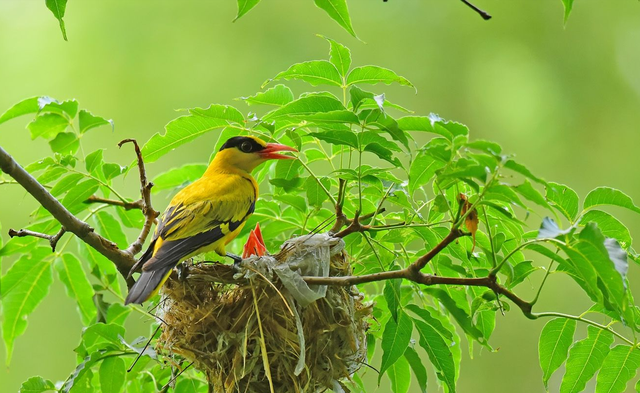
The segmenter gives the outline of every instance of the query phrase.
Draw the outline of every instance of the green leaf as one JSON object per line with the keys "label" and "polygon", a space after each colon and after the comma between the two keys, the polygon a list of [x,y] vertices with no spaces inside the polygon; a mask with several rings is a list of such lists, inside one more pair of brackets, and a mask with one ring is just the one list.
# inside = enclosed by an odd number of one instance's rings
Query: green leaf
{"label": "green leaf", "polygon": [[284,106],[269,113],[262,118],[266,121],[274,120],[292,115],[310,115],[321,112],[328,112],[340,110],[345,110],[344,106],[338,100],[333,97],[322,95],[318,95],[314,94],[303,97],[289,103]]}
{"label": "green leaf", "polygon": [[484,140],[476,140],[466,144],[466,147],[469,148],[483,151],[490,154],[495,156],[499,156],[502,151],[501,146],[497,143]]}
{"label": "green leaf", "polygon": [[123,167],[117,164],[113,163],[105,163],[102,168],[104,175],[106,180],[110,180],[122,174],[126,171],[127,167]]}
{"label": "green leaf", "polygon": [[544,327],[541,333],[538,346],[540,366],[543,372],[543,381],[546,389],[549,380],[552,375],[567,359],[569,348],[572,344],[576,326],[576,321],[571,319],[561,318],[556,318],[549,321]]}
{"label": "green leaf", "polygon": [[483,344],[487,344],[484,338],[482,333],[478,328],[474,326],[471,318],[466,311],[459,307],[447,291],[439,288],[426,288],[425,292],[429,293],[437,298],[447,310],[454,318],[466,334]]}
{"label": "green leaf", "polygon": [[99,183],[93,179],[88,179],[80,183],[79,183],[68,192],[63,199],[62,203],[72,214],[76,214],[85,209],[87,206],[84,202],[99,189]]}
{"label": "green leaf", "polygon": [[529,169],[522,165],[511,159],[506,162],[504,166],[509,169],[522,175],[531,180],[543,185],[547,185],[547,182],[540,178],[534,175]]}
{"label": "green leaf", "polygon": [[103,155],[104,149],[99,149],[86,156],[85,161],[85,167],[88,173],[94,173],[98,167],[101,167],[103,163]]}
{"label": "green leaf", "polygon": [[79,251],[84,260],[88,262],[92,270],[92,274],[97,277],[102,281],[104,280],[108,284],[118,293],[120,293],[120,287],[118,281],[119,274],[113,263],[97,251],[83,242],[78,242]]}
{"label": "green leaf", "polygon": [[84,357],[82,362],[78,364],[74,370],[64,383],[64,384],[60,390],[61,393],[78,393],[93,392],[91,380],[93,375],[91,368],[95,363],[103,357],[104,351],[97,351],[99,352],[94,352],[89,355]]}
{"label": "green leaf", "polygon": [[451,350],[441,335],[431,326],[419,320],[414,320],[414,324],[420,335],[420,346],[426,351],[428,356],[436,371],[436,377],[446,385],[449,393],[455,393],[456,381],[456,367]]}
{"label": "green leaf", "polygon": [[79,129],[81,134],[86,132],[91,129],[101,126],[106,125],[111,125],[113,130],[114,125],[112,120],[108,120],[98,116],[93,115],[92,113],[83,109],[84,110],[80,110],[78,118],[79,118]]}
{"label": "green leaf", "polygon": [[[383,289],[383,294],[387,304],[387,308],[388,308],[392,318],[396,321],[398,320],[398,311],[401,305],[400,293],[401,289],[400,290],[402,279],[393,279],[385,281]],[[393,266],[397,268],[397,264]]]}
{"label": "green leaf", "polygon": [[[308,212],[307,203],[303,197],[296,195],[285,194],[273,196],[275,197],[273,198],[295,208],[301,212],[304,213]],[[323,194],[326,201],[327,196],[319,187],[316,182],[317,189],[315,194],[310,195],[309,189],[307,186],[307,196],[308,200],[318,201],[315,198],[321,199],[323,197],[319,193]],[[305,181],[308,182],[311,180],[316,181],[311,176]],[[330,185],[330,181],[327,181],[326,185]],[[324,181],[324,177],[323,179],[320,181]],[[312,185],[309,186],[313,187]],[[308,203],[311,204],[311,202]]]}
{"label": "green leaf", "polygon": [[310,123],[317,123],[321,126],[327,126],[323,123],[360,124],[360,121],[356,115],[352,112],[348,110],[336,110],[338,111],[323,112],[312,114],[296,115],[292,115],[294,118],[304,120]]}
{"label": "green leaf", "polygon": [[572,224],[578,214],[579,206],[579,200],[578,196],[574,190],[565,185],[559,184],[560,183],[549,182],[546,187],[546,197],[558,211],[563,214]]}
{"label": "green leaf", "polygon": [[395,141],[390,141],[380,135],[380,133],[375,131],[364,131],[357,134],[359,141],[360,146],[365,146],[371,143],[376,143],[379,145],[383,146],[388,150],[392,150],[396,152],[401,152],[402,150]]}
{"label": "green leaf", "polygon": [[120,249],[125,249],[128,245],[126,236],[123,231],[119,221],[114,218],[111,214],[104,211],[100,211],[95,215],[96,229],[97,232],[107,239],[115,243]]}
{"label": "green leaf", "polygon": [[588,326],[588,337],[577,342],[571,347],[566,365],[566,371],[561,383],[560,393],[573,393],[582,392],[585,388],[587,383],[601,367],[610,347],[614,340],[614,336],[609,332],[592,326]]}
{"label": "green leaf", "polygon": [[96,350],[104,348],[105,344],[109,344],[114,348],[121,348],[121,337],[124,337],[125,333],[125,328],[116,324],[111,324],[97,323],[88,327],[83,331],[82,338],[82,344],[87,353],[91,353]]}
{"label": "green leaf", "polygon": [[275,172],[275,178],[289,180],[299,177],[302,167],[302,165],[299,160],[279,160],[276,165]]}
{"label": "green leaf", "polygon": [[420,187],[428,183],[433,177],[438,169],[440,169],[446,164],[441,161],[436,159],[425,150],[421,150],[413,161],[409,173],[409,189],[412,194]]}
{"label": "green leaf", "polygon": [[351,70],[347,77],[347,86],[364,83],[367,84],[375,84],[382,83],[386,84],[397,83],[401,85],[416,88],[410,81],[403,77],[398,75],[394,71],[384,68],[372,65],[357,67]]}
{"label": "green leaf", "polygon": [[71,173],[59,181],[50,191],[50,192],[55,198],[61,195],[75,187],[78,182],[84,178],[84,175],[79,173]]}
{"label": "green leaf", "polygon": [[353,109],[353,111],[357,111],[359,109],[360,105],[364,100],[369,99],[373,99],[374,95],[372,92],[365,91],[354,85],[349,88],[350,99]]}
{"label": "green leaf", "polygon": [[107,312],[106,319],[106,323],[109,324],[113,323],[119,325],[124,325],[127,317],[133,309],[118,303],[114,303],[109,306]]}
{"label": "green leaf", "polygon": [[408,138],[406,133],[398,125],[395,119],[387,115],[379,109],[373,110],[365,110],[361,112],[359,116],[364,119],[367,125],[374,126],[388,133],[395,140],[400,141],[409,150]]}
{"label": "green leaf", "polygon": [[[308,177],[306,181],[305,180],[305,185],[307,200],[310,206],[321,207],[324,201],[328,200],[328,195],[324,191],[316,179],[312,177]],[[326,189],[330,189],[331,182],[329,178],[321,178],[319,179]]]}
{"label": "green leaf", "polygon": [[404,357],[408,362],[418,383],[418,385],[422,393],[427,393],[427,372],[425,367],[422,362],[422,360],[416,351],[412,348],[408,347],[404,353]]}
{"label": "green leaf", "polygon": [[201,381],[191,378],[181,378],[176,385],[175,392],[178,393],[198,393],[198,390],[201,385]]}
{"label": "green leaf", "polygon": [[22,384],[20,388],[18,393],[40,393],[48,391],[56,391],[55,385],[49,380],[45,380],[45,379],[39,376],[35,376],[30,378]]}
{"label": "green leaf", "polygon": [[17,103],[10,108],[0,116],[0,124],[12,119],[26,114],[38,112],[39,108],[38,103],[38,97],[32,97],[23,100]]}
{"label": "green leaf", "polygon": [[65,13],[66,6],[67,0],[46,0],[46,5],[48,9],[52,12],[54,16],[59,22],[60,29],[62,33],[64,40],[67,41],[66,29],[63,18]]}
{"label": "green leaf", "polygon": [[101,391],[103,393],[120,393],[124,387],[126,370],[125,361],[120,357],[107,357],[102,362],[99,369],[99,375]]}
{"label": "green leaf", "polygon": [[79,260],[73,254],[65,253],[60,257],[56,258],[54,266],[58,273],[60,279],[66,287],[67,294],[77,302],[78,310],[81,316],[84,325],[88,325],[95,322],[97,313],[93,301],[94,290],[91,284],[87,278]]}
{"label": "green leaf", "polygon": [[588,210],[581,218],[580,222],[583,226],[590,222],[593,222],[597,224],[599,228],[605,236],[617,239],[621,244],[623,248],[627,249],[632,244],[632,239],[629,231],[627,227],[610,214],[599,210]]}
{"label": "green leaf", "polygon": [[54,153],[59,153],[65,155],[69,154],[74,155],[78,151],[80,144],[79,140],[76,135],[72,132],[63,132],[58,134],[54,139],[49,142],[51,149]]}
{"label": "green leaf", "polygon": [[37,99],[40,110],[40,112],[44,113],[48,112],[52,113],[56,113],[69,118],[73,118],[76,116],[78,109],[78,102],[74,99],[63,101],[61,102],[50,97],[44,96]]}
{"label": "green leaf", "polygon": [[370,152],[376,154],[379,158],[384,160],[392,164],[396,167],[401,167],[402,165],[399,159],[393,156],[393,152],[389,149],[377,143],[369,143],[364,147],[364,151]]}
{"label": "green leaf", "polygon": [[620,315],[624,318],[626,309],[625,284],[624,278],[627,269],[626,254],[624,256],[624,260],[617,265],[612,261],[609,251],[606,246],[605,239],[595,223],[590,223],[580,232],[579,241],[571,247],[591,264],[597,273],[601,285],[606,289],[605,300],[609,302]]}
{"label": "green leaf", "polygon": [[415,304],[408,304],[406,308],[417,315],[426,323],[436,330],[439,334],[445,338],[450,341],[454,341],[454,336],[453,332],[448,330],[439,319],[435,318],[427,309],[419,307]]}
{"label": "green leaf", "polygon": [[144,224],[145,219],[144,215],[141,210],[137,209],[131,209],[127,210],[121,207],[116,207],[116,211],[119,218],[122,223],[125,227],[131,228],[135,228],[140,229]]}
{"label": "green leaf", "polygon": [[526,279],[530,274],[541,268],[533,266],[532,261],[524,261],[517,264],[513,267],[513,276],[507,281],[507,285],[510,289],[514,287]]}
{"label": "green leaf", "polygon": [[584,209],[586,210],[595,206],[610,205],[622,207],[640,214],[640,208],[634,204],[632,199],[621,191],[610,187],[598,187],[590,192],[586,197],[584,203]]}
{"label": "green leaf", "polygon": [[595,393],[621,393],[625,391],[628,381],[635,377],[637,370],[640,366],[640,351],[633,347],[625,345],[617,345],[609,352],[604,360],[602,368],[598,374]]}
{"label": "green leaf", "polygon": [[237,0],[237,4],[238,8],[237,14],[234,20],[234,22],[247,13],[257,5],[260,1],[261,0]]}
{"label": "green leaf", "polygon": [[523,183],[513,188],[521,195],[528,200],[551,211],[553,210],[546,200],[539,191],[534,188],[527,178]]}
{"label": "green leaf", "polygon": [[348,9],[346,0],[314,0],[316,6],[321,9],[325,11],[329,16],[341,26],[350,34],[355,37],[357,37],[353,29]]}
{"label": "green leaf", "polygon": [[572,10],[572,8],[574,0],[562,0],[563,5],[564,9],[564,23],[566,24]]}
{"label": "green leaf", "polygon": [[255,95],[246,97],[239,98],[249,105],[266,105],[283,106],[294,100],[294,96],[290,88],[282,84],[279,84],[263,92],[256,93]]}
{"label": "green leaf", "polygon": [[358,149],[358,139],[356,134],[350,131],[330,130],[315,132],[309,133],[309,135],[324,141],[332,144],[337,145],[349,146],[355,149]]}
{"label": "green leaf", "polygon": [[440,135],[452,142],[455,136],[462,135],[467,135],[468,131],[465,126],[454,122],[443,122],[440,118],[435,115],[430,116],[406,116],[398,119],[398,126],[405,131],[415,131],[428,132]]}
{"label": "green leaf", "polygon": [[2,311],[3,317],[2,330],[6,351],[6,363],[9,364],[12,356],[14,340],[25,332],[27,325],[27,318],[48,293],[52,280],[51,261],[46,259],[50,254],[50,249],[42,247],[36,249],[30,253],[23,256],[14,263],[2,278],[0,283],[2,288]]}
{"label": "green leaf", "polygon": [[391,391],[395,393],[407,393],[409,390],[411,379],[411,375],[410,371],[409,364],[406,358],[401,357],[389,368],[388,373],[389,378],[391,383]]}
{"label": "green leaf", "polygon": [[171,169],[156,176],[153,180],[154,187],[152,189],[153,193],[158,192],[163,190],[172,189],[186,185],[200,178],[205,172],[208,166],[204,164],[187,164],[180,167]]}
{"label": "green leaf", "polygon": [[301,80],[309,83],[314,86],[325,84],[339,87],[342,86],[342,79],[337,67],[330,62],[325,60],[315,60],[292,65],[285,71],[281,72],[271,79],[263,83],[262,87],[273,81],[284,79],[289,80]]}
{"label": "green leaf", "polygon": [[244,123],[244,118],[238,110],[230,106],[220,105],[211,105],[208,109],[195,108],[189,110],[189,115],[182,116],[169,122],[165,127],[166,131],[164,135],[158,133],[154,134],[146,144],[142,148],[142,153],[146,163],[154,162],[159,158],[176,148],[201,136],[209,132],[229,125],[233,123],[241,124]]}
{"label": "green leaf", "polygon": [[348,73],[351,65],[351,54],[349,49],[343,45],[330,38],[320,35],[318,36],[327,40],[330,44],[330,62],[336,67],[339,72],[341,76],[345,77]]}
{"label": "green leaf", "polygon": [[413,328],[413,324],[411,318],[403,312],[399,312],[397,322],[391,317],[387,322],[382,337],[381,345],[383,352],[382,361],[378,381],[379,381],[387,369],[391,366],[403,355],[409,344]]}
{"label": "green leaf", "polygon": [[31,139],[35,139],[38,137],[42,137],[46,139],[52,139],[61,132],[63,132],[69,125],[69,121],[64,117],[59,114],[53,113],[46,113],[38,116],[28,124],[27,128],[30,130],[31,135]]}

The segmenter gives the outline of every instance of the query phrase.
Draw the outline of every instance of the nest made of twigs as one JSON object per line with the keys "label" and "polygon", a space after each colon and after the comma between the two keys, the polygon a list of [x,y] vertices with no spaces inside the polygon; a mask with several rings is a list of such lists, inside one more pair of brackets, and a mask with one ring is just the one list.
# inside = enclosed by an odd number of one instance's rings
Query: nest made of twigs
{"label": "nest made of twigs", "polygon": [[[194,363],[194,367],[205,373],[214,391],[222,393],[241,392],[253,393],[276,392],[319,392],[329,388],[340,391],[341,382],[349,378],[366,360],[366,333],[372,307],[362,304],[362,295],[353,287],[328,286],[326,296],[304,307],[294,300],[275,274],[263,273],[254,274],[248,279],[234,279],[234,269],[227,265],[203,263],[188,266],[186,279],[171,278],[165,285],[163,291],[167,298],[162,307],[163,328],[156,347],[160,350],[179,355]],[[343,250],[330,257],[329,276],[351,275],[351,267]],[[292,247],[283,247],[283,251],[275,257],[275,263],[285,263],[297,253]],[[260,258],[253,257],[253,264],[260,265]],[[301,351],[301,338],[305,344]]]}

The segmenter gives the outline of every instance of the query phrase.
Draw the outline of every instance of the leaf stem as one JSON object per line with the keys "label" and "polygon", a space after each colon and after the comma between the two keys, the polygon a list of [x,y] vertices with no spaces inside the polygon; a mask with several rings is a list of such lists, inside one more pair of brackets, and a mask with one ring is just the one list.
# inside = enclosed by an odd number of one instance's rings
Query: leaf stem
{"label": "leaf stem", "polygon": [[323,191],[330,199],[333,205],[337,203],[335,198],[319,179],[311,170],[306,163],[301,160],[298,160],[307,171],[314,179],[316,181]]}
{"label": "leaf stem", "polygon": [[535,305],[539,299],[542,289],[545,284],[547,279],[550,274],[552,266],[553,266],[554,260],[552,259],[548,267],[545,272],[545,274],[533,300],[529,302],[533,305]]}
{"label": "leaf stem", "polygon": [[539,313],[532,313],[531,316],[535,319],[546,317],[557,317],[575,320],[591,325],[600,329],[608,331],[633,347],[638,348],[637,344],[633,342],[614,330],[608,325],[603,325],[591,320],[583,318],[582,316],[578,316],[557,312],[543,312]]}

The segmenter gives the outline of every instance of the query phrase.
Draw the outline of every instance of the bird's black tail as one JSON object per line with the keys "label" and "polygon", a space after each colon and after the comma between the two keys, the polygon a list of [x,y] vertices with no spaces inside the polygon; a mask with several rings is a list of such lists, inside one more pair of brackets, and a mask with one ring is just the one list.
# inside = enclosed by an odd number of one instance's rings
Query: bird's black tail
{"label": "bird's black tail", "polygon": [[171,265],[160,269],[151,271],[145,271],[143,270],[139,278],[131,288],[125,300],[125,305],[132,303],[141,304],[155,294],[170,274],[173,267]]}

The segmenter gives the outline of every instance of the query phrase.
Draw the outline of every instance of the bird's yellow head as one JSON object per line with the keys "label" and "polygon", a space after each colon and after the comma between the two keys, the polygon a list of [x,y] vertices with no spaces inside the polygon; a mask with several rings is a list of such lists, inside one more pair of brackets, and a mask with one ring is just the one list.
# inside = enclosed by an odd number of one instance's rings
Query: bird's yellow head
{"label": "bird's yellow head", "polygon": [[261,163],[271,159],[296,159],[296,157],[278,154],[278,152],[288,151],[297,152],[297,150],[291,147],[285,145],[273,143],[267,143],[259,138],[251,136],[237,136],[229,139],[223,144],[220,150],[216,155],[212,164],[225,166],[242,170],[248,172],[250,172]]}

